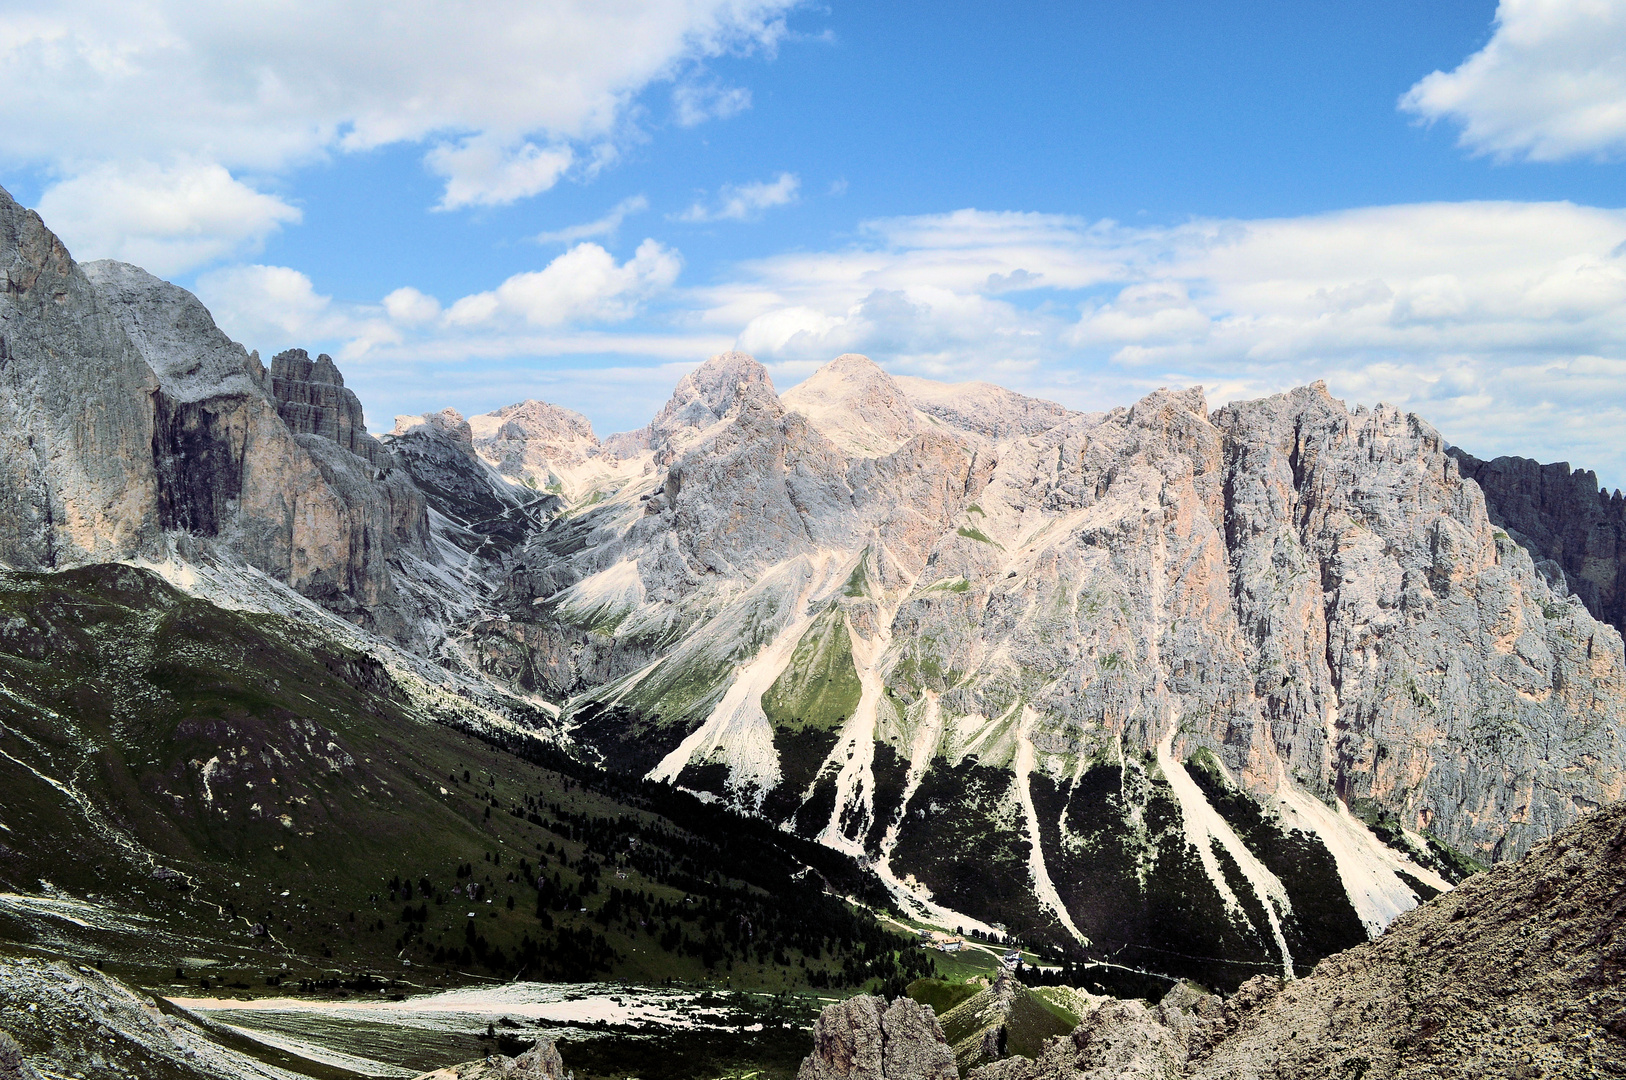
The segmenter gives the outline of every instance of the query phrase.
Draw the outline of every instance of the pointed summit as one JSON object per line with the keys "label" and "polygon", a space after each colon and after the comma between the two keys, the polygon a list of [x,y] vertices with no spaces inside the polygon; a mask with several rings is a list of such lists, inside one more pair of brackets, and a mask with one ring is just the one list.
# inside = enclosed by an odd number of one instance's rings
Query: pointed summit
{"label": "pointed summit", "polygon": [[820,368],[804,382],[786,392],[781,399],[786,408],[805,416],[811,425],[847,453],[861,457],[882,457],[895,451],[917,433],[921,425],[916,412],[894,379],[869,358],[859,354],[843,354]]}
{"label": "pointed summit", "polygon": [[659,453],[664,450],[673,452],[692,441],[692,437],[743,407],[755,406],[768,409],[776,415],[783,412],[765,367],[748,354],[734,350],[715,355],[680,381],[668,402],[647,428],[647,445]]}
{"label": "pointed summit", "polygon": [[703,415],[708,414],[712,418],[690,426],[707,426],[727,413],[741,396],[775,395],[775,391],[765,368],[749,354],[737,351],[729,351],[715,355],[680,381],[666,407],[657,419],[657,425],[665,417],[700,420]]}

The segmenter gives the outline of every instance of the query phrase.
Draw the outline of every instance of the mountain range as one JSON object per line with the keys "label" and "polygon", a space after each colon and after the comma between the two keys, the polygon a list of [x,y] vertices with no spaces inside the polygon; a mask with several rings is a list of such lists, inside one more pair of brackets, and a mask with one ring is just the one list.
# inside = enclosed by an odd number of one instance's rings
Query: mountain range
{"label": "mountain range", "polygon": [[[448,735],[410,735],[423,720],[631,783],[679,790],[769,825],[786,843],[840,854],[898,913],[991,937],[1008,936],[1133,977],[1188,977],[1225,989],[1259,973],[1300,974],[1488,863],[1510,859],[1622,794],[1626,690],[1622,637],[1626,504],[1583,470],[1465,454],[1418,417],[1387,406],[1348,408],[1320,384],[1211,410],[1200,389],[1159,390],[1126,407],[1089,415],[983,383],[950,385],[889,374],[862,355],[839,356],[783,395],[749,355],[725,352],[690,372],[646,427],[600,439],[580,414],[532,400],[469,419],[451,410],[404,418],[376,438],[332,359],[289,348],[264,366],[182,289],[120,262],[77,263],[38,217],[0,192],[0,561],[16,575],[0,633],[7,727],[84,762],[145,746],[155,770],[69,798],[61,811],[106,844],[169,820],[299,819],[286,802],[256,796],[252,742],[231,726],[242,697],[153,713],[116,701],[87,729],[69,658],[112,687],[124,654],[75,646],[115,593],[121,626],[161,625],[164,611],[226,612],[305,657],[319,653],[334,684],[330,727],[375,714],[396,746],[456,771]],[[339,741],[295,732],[270,740],[335,799],[353,797]],[[43,632],[37,597],[56,580],[94,591]],[[7,852],[46,842],[61,816],[4,821]],[[131,736],[132,718],[161,716],[163,751]],[[17,894],[39,887],[0,854],[0,873]],[[276,713],[313,721],[279,682]],[[198,745],[161,761],[178,730]],[[194,837],[191,857],[231,858]],[[111,563],[147,576],[106,578]]]}

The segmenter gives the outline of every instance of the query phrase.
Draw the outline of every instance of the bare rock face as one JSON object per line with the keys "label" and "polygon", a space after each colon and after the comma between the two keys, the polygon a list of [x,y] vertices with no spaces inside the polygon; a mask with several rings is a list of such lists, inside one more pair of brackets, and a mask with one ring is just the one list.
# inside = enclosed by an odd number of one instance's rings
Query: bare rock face
{"label": "bare rock face", "polygon": [[0,298],[0,465],[0,561],[19,567],[46,568],[130,558],[167,558],[174,552],[247,563],[356,621],[401,639],[411,619],[395,586],[390,562],[403,556],[430,558],[424,499],[362,428],[359,406],[326,356],[312,362],[301,353],[286,354],[268,374],[255,357],[225,336],[195,297],[132,266],[104,260],[80,268],[38,219],[0,191],[0,256],[10,286]]}
{"label": "bare rock face", "polygon": [[996,441],[1022,436],[1034,436],[1055,427],[1077,414],[1056,403],[1024,395],[984,382],[948,384],[918,377],[894,376],[893,381],[915,409],[953,429]]}
{"label": "bare rock face", "polygon": [[[388,560],[405,552],[426,556],[429,542],[423,497],[360,425],[360,407],[326,356],[313,363],[296,349],[277,359],[275,376],[216,327],[204,306],[190,293],[127,264],[101,260],[83,268],[97,294],[157,378],[150,454],[157,471],[157,511],[162,528],[206,541],[215,551],[242,559],[345,616],[397,637],[406,627]],[[278,387],[291,398],[279,402],[272,394]]]}
{"label": "bare rock face", "polygon": [[571,472],[585,465],[600,453],[600,444],[587,418],[571,410],[540,401],[527,400],[469,420],[475,445],[481,456],[505,476],[533,483],[540,488],[563,487]]}
{"label": "bare rock face", "polygon": [[1626,495],[1599,490],[1596,474],[1586,469],[1571,470],[1567,463],[1542,464],[1527,458],[1502,457],[1486,462],[1454,446],[1448,452],[1456,459],[1464,476],[1473,479],[1483,491],[1491,522],[1504,529],[1537,560],[1539,567],[1552,576],[1552,569],[1542,564],[1550,562],[1563,576],[1561,583],[1581,599],[1593,616],[1626,633]]}
{"label": "bare rock face", "polygon": [[0,299],[0,560],[14,566],[40,568],[127,557],[157,538],[157,476],[151,452],[153,434],[151,398],[158,382],[66,249],[37,217],[0,189],[0,270],[6,277]]}
{"label": "bare rock face", "polygon": [[782,396],[784,406],[806,417],[812,426],[850,456],[871,458],[884,456],[895,451],[921,428],[914,407],[897,383],[868,358],[857,354],[844,354],[818,370],[815,374]]}
{"label": "bare rock face", "polygon": [[344,385],[342,376],[329,355],[323,353],[313,361],[304,349],[285,350],[273,358],[270,374],[272,395],[280,416],[295,434],[320,435],[375,465],[383,465],[382,448],[366,431],[360,400]]}
{"label": "bare rock face", "polygon": [[844,356],[780,399],[760,364],[731,352],[686,376],[655,421],[623,440],[641,465],[551,521],[517,555],[503,618],[476,629],[476,647],[489,674],[563,702],[576,737],[610,766],[708,792],[870,861],[903,898],[953,925],[997,922],[1226,989],[1263,969],[1300,974],[1486,862],[1515,856],[1591,809],[1626,794],[1626,661],[1618,632],[1596,620],[1489,517],[1482,497],[1426,422],[1388,407],[1348,409],[1319,385],[1210,412],[1200,390],[1160,391],[1108,414],[1084,415],[987,387],[936,389],[893,378],[862,357]]}
{"label": "bare rock face", "polygon": [[29,1064],[24,1056],[21,1048],[12,1037],[4,1032],[0,1032],[0,1080],[39,1080],[40,1074]]}
{"label": "bare rock face", "polygon": [[814,1051],[802,1062],[797,1080],[958,1080],[955,1059],[930,1008],[903,997],[889,1005],[877,997],[858,996],[825,1008],[814,1028]]}
{"label": "bare rock face", "polygon": [[209,1029],[190,1014],[169,1007],[94,968],[43,959],[0,957],[0,1016],[7,1033],[0,1036],[0,1077],[11,1080],[77,1076],[90,1080],[118,1080],[122,1077],[164,1077],[176,1080],[276,1080],[289,1074],[216,1041]]}
{"label": "bare rock face", "polygon": [[299,587],[345,563],[343,506],[266,396],[267,377],[257,360],[219,331],[202,305],[189,293],[127,264],[103,261],[85,265],[83,270],[158,379],[154,413],[153,458],[158,474],[158,510],[161,527],[209,538],[222,538],[254,565]]}
{"label": "bare rock face", "polygon": [[564,1080],[565,1072],[562,1060],[553,1042],[545,1041],[514,1058],[499,1054],[422,1074],[414,1080]]}

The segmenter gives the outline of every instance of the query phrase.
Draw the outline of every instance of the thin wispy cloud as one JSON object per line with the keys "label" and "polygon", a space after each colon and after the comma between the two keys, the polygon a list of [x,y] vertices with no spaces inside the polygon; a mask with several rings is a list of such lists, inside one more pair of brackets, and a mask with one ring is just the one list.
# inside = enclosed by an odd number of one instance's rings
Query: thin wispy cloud
{"label": "thin wispy cloud", "polygon": [[681,213],[673,219],[685,223],[744,222],[760,220],[767,210],[796,203],[799,197],[800,179],[795,173],[781,172],[771,181],[756,181],[738,185],[726,184],[719,191],[715,199],[709,202],[697,202]]}
{"label": "thin wispy cloud", "polygon": [[675,87],[672,96],[675,118],[680,127],[693,127],[712,119],[726,119],[750,108],[751,92],[745,87],[731,87],[713,83],[698,84],[686,81]]}
{"label": "thin wispy cloud", "polygon": [[628,217],[646,211],[649,205],[648,198],[640,194],[623,200],[617,204],[605,215],[592,221],[538,234],[534,239],[538,244],[571,244],[584,240],[600,237],[614,237],[622,224]]}

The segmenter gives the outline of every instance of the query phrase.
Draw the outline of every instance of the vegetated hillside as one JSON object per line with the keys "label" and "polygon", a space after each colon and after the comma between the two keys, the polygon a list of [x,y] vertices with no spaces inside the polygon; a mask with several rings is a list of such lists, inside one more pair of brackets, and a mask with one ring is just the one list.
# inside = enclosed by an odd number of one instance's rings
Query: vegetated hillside
{"label": "vegetated hillside", "polygon": [[48,574],[0,573],[0,922],[0,937],[40,949],[97,960],[148,985],[185,979],[218,986],[440,984],[480,977],[706,979],[751,987],[853,987],[922,972],[923,955],[826,890],[876,897],[876,889],[846,858],[666,787],[602,775],[548,749],[527,726],[547,717],[494,714],[276,616],[229,611],[187,596],[148,571],[118,564]]}

